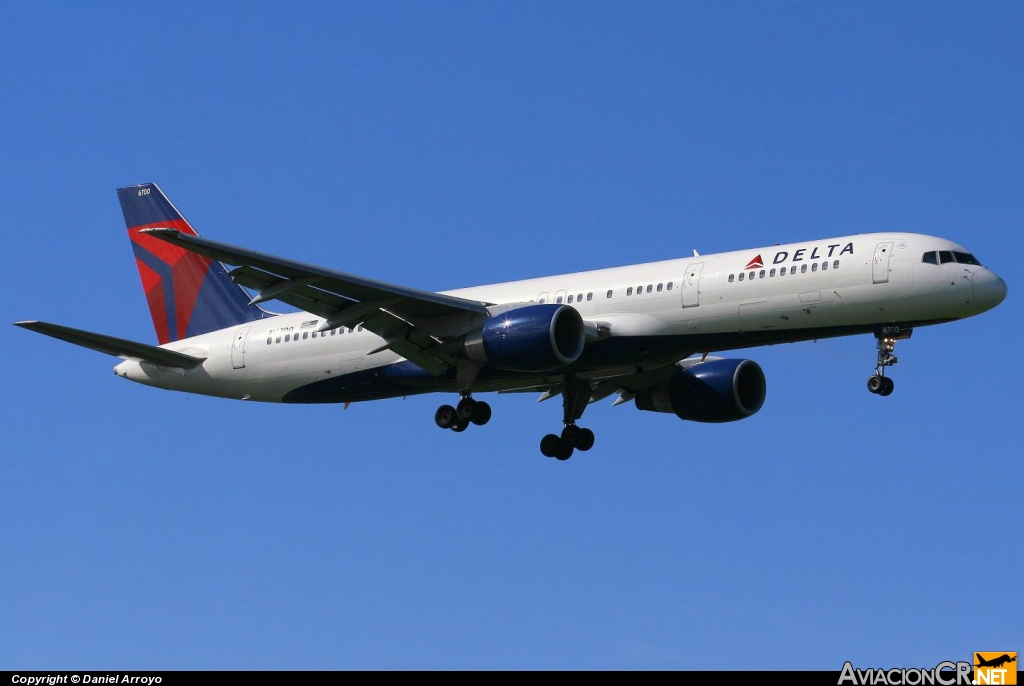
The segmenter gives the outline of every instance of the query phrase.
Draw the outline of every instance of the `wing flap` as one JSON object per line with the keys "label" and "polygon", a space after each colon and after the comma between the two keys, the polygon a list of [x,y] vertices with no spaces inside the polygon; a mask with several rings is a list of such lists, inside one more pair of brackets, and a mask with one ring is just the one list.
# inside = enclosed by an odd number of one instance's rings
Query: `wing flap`
{"label": "wing flap", "polygon": [[124,359],[146,362],[165,367],[190,369],[200,365],[205,359],[176,352],[155,346],[40,321],[22,321],[13,323],[19,327],[100,352]]}

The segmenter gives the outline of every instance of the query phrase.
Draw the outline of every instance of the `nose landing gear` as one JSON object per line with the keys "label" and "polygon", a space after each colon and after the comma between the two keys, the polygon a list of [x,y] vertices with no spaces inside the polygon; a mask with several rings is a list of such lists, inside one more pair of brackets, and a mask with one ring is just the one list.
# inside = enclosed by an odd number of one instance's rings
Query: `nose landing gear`
{"label": "nose landing gear", "polygon": [[885,376],[885,369],[894,365],[898,362],[898,358],[893,354],[895,346],[897,340],[910,338],[912,334],[912,329],[908,327],[901,327],[897,325],[890,325],[878,328],[875,332],[878,352],[876,366],[876,373],[867,380],[867,387],[870,392],[884,397],[890,395],[894,389],[894,380]]}

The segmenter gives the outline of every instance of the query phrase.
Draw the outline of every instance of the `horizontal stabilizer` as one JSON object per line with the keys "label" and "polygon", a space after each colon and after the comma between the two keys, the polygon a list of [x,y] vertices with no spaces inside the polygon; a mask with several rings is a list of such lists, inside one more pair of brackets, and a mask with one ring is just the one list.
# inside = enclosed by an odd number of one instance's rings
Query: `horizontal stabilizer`
{"label": "horizontal stabilizer", "polygon": [[87,348],[124,359],[146,362],[165,367],[190,369],[202,364],[204,358],[200,358],[145,344],[39,321],[23,321],[14,323],[17,326]]}

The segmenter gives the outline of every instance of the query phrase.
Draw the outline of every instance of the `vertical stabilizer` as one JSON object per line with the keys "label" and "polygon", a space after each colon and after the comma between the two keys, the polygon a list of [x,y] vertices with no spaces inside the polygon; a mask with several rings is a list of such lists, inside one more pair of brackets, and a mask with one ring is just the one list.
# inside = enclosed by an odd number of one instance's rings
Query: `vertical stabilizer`
{"label": "vertical stabilizer", "polygon": [[148,183],[117,190],[143,287],[160,344],[166,343],[266,317],[267,313],[252,304],[245,291],[231,280],[223,264],[139,232],[148,228],[173,228],[184,234],[198,235],[155,183]]}

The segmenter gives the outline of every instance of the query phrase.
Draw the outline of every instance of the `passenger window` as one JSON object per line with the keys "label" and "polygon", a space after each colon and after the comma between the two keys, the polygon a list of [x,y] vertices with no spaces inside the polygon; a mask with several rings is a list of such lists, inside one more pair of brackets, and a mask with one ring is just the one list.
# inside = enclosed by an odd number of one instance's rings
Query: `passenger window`
{"label": "passenger window", "polygon": [[613,289],[612,291],[611,289],[607,291],[607,295],[605,296],[609,299],[612,298],[613,294]]}
{"label": "passenger window", "polygon": [[650,285],[647,285],[646,290],[647,293],[651,293],[652,291],[652,285],[648,284]]}
{"label": "passenger window", "polygon": [[539,298],[538,302],[541,304],[543,304],[546,302],[546,298]]}
{"label": "passenger window", "polygon": [[776,269],[774,268],[770,270],[769,276],[771,277],[775,277],[776,275]]}
{"label": "passenger window", "polygon": [[946,263],[953,262],[953,256],[951,251],[939,251],[940,264],[944,264]]}
{"label": "passenger window", "polygon": [[730,274],[728,278],[728,282],[731,283],[735,282],[734,281],[734,274]]}
{"label": "passenger window", "polygon": [[807,271],[807,265],[805,264],[803,265],[801,265],[801,273],[806,273]]}
{"label": "passenger window", "polygon": [[574,296],[570,294],[568,297],[567,302],[569,304],[573,303],[574,299]]}
{"label": "passenger window", "polygon": [[638,288],[637,286],[636,292],[638,295],[643,293],[643,286],[639,286]]}
{"label": "passenger window", "polygon": [[631,296],[634,288],[630,287],[628,289],[627,287],[627,291],[626,295],[628,296]]}
{"label": "passenger window", "polygon": [[823,270],[827,270],[829,265],[827,261],[822,263],[821,268]]}
{"label": "passenger window", "polygon": [[586,300],[589,302],[592,301],[593,295],[593,293],[588,291]]}
{"label": "passenger window", "polygon": [[811,266],[811,270],[812,272],[816,272],[818,268],[818,263],[813,263]]}
{"label": "passenger window", "polygon": [[270,345],[272,342],[272,337],[268,337],[267,341],[267,345]]}
{"label": "passenger window", "polygon": [[668,291],[672,290],[672,283],[671,281],[666,284],[666,290]]}
{"label": "passenger window", "polygon": [[840,264],[839,260],[835,260],[833,263],[832,268],[834,269],[838,269]]}
{"label": "passenger window", "polygon": [[787,268],[784,267],[779,270],[779,275],[782,276],[786,275],[787,273]]}
{"label": "passenger window", "polygon": [[576,301],[577,303],[582,302],[582,297],[583,299],[582,293],[578,293],[576,299]]}
{"label": "passenger window", "polygon": [[656,288],[657,293],[658,292],[662,292],[663,288],[663,284],[661,283],[659,283]]}
{"label": "passenger window", "polygon": [[281,337],[282,336],[278,335],[275,340],[275,343],[280,343],[281,341]]}
{"label": "passenger window", "polygon": [[738,279],[740,282],[744,281],[745,274],[744,272],[740,272],[739,275]]}
{"label": "passenger window", "polygon": [[304,332],[302,336],[303,340],[309,339],[308,338],[308,332]]}
{"label": "passenger window", "polygon": [[751,271],[748,276],[748,280],[752,280],[755,278],[755,274],[757,274],[753,271]]}
{"label": "passenger window", "polygon": [[364,331],[363,330],[363,326],[361,325],[359,325],[356,330],[360,332]]}
{"label": "passenger window", "polygon": [[556,304],[561,304],[563,301],[563,296],[557,296],[556,300]]}
{"label": "passenger window", "polygon": [[286,334],[284,338],[285,342],[289,342],[290,340],[290,334]]}
{"label": "passenger window", "polygon": [[759,275],[760,278],[765,278],[765,275],[766,273],[764,269],[760,270]]}
{"label": "passenger window", "polygon": [[924,253],[922,258],[922,262],[925,263],[936,265],[938,264],[937,254],[936,251],[933,251]]}

